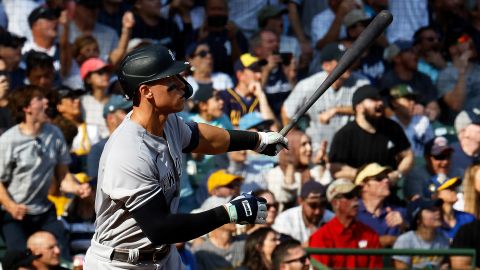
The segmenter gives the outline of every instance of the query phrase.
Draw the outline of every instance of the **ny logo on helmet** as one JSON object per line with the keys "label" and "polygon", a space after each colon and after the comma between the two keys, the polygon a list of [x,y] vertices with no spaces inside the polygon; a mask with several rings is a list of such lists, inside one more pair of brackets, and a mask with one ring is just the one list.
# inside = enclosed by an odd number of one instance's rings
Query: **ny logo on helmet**
{"label": "ny logo on helmet", "polygon": [[169,49],[168,51],[173,61],[175,61],[175,57],[172,51]]}

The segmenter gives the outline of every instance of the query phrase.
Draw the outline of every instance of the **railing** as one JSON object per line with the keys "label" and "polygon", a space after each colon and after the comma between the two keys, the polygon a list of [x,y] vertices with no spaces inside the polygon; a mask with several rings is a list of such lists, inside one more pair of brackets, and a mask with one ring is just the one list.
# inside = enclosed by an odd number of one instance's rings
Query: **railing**
{"label": "railing", "polygon": [[[471,270],[476,268],[476,249],[459,249],[455,248],[449,249],[361,249],[339,248],[307,248],[306,250],[309,255],[315,254],[316,255],[320,254],[323,255],[366,255],[389,256],[395,255],[412,256],[467,256],[472,258],[471,263]],[[329,269],[317,261],[313,260],[312,259],[312,265],[317,269]]]}

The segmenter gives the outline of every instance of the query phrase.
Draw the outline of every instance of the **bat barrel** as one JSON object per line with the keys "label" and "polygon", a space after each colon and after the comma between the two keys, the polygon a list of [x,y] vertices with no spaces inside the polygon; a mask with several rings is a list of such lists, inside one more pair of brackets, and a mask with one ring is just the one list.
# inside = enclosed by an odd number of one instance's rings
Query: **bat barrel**
{"label": "bat barrel", "polygon": [[284,136],[290,131],[300,118],[337,79],[350,67],[373,42],[377,39],[393,20],[393,16],[389,11],[383,10],[378,14],[360,35],[352,45],[351,49],[348,49],[339,61],[336,67],[327,77],[315,92],[291,119],[290,122],[279,132]]}

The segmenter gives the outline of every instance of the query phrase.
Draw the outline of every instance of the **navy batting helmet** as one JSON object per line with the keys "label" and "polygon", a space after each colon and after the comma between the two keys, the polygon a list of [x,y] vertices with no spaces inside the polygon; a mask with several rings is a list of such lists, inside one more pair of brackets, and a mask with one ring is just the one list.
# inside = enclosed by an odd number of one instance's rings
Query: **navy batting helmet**
{"label": "navy batting helmet", "polygon": [[[158,44],[151,45],[134,50],[127,54],[121,62],[118,69],[117,74],[124,95],[128,100],[132,99],[135,93],[141,84],[152,82],[168,77],[177,75],[188,68],[189,66],[188,62],[175,61],[175,55],[170,50],[163,46]],[[193,90],[189,83],[184,80],[182,76],[178,76],[186,86],[185,93],[185,98],[189,98],[192,94]]]}

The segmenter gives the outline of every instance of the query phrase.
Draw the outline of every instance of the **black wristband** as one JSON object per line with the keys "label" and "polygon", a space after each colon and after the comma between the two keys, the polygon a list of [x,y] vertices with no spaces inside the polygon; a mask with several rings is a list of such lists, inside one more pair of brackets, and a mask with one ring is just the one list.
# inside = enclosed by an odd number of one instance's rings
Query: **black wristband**
{"label": "black wristband", "polygon": [[253,132],[240,130],[227,130],[230,136],[230,143],[227,151],[229,152],[233,151],[246,150],[255,150],[258,144],[259,138],[259,136],[257,132]]}

